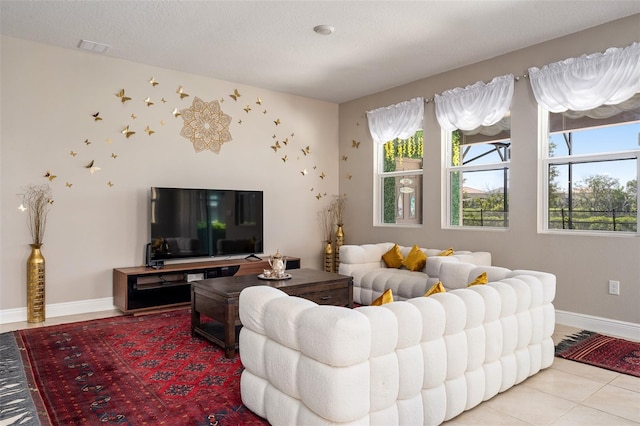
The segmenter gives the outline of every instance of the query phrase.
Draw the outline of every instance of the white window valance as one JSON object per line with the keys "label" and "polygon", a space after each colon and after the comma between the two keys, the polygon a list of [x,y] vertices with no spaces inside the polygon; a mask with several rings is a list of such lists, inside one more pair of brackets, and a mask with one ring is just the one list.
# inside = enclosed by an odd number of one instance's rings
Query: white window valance
{"label": "white window valance", "polygon": [[421,96],[410,100],[386,107],[379,108],[371,111],[367,111],[367,115],[370,132],[374,142],[381,144],[396,139],[407,139],[415,134],[416,131],[422,128],[423,123],[424,105],[424,100]]}
{"label": "white window valance", "polygon": [[627,100],[640,90],[640,43],[636,42],[625,48],[609,48],[604,53],[600,52],[569,59],[546,65],[539,69],[535,67],[529,68],[530,81],[536,99],[539,104],[551,112],[560,113],[568,110],[581,111],[590,110],[603,105],[615,105]]}
{"label": "white window valance", "polygon": [[497,77],[487,84],[481,81],[475,83],[464,88],[457,88],[448,90],[439,95],[435,95],[436,115],[438,121],[443,130],[450,132],[457,129],[464,130],[473,130],[480,126],[491,126],[502,120],[510,108],[513,95],[514,77],[511,73],[503,76]]}

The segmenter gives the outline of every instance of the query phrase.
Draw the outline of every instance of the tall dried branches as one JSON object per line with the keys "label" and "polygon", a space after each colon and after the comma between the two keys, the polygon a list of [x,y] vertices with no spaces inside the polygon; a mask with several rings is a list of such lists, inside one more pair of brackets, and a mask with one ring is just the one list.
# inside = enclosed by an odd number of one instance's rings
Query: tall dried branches
{"label": "tall dried branches", "polygon": [[28,226],[34,244],[42,244],[46,226],[47,216],[52,202],[52,191],[47,183],[42,185],[31,185],[27,187],[24,193],[20,194],[23,200],[22,205],[25,208],[28,215]]}

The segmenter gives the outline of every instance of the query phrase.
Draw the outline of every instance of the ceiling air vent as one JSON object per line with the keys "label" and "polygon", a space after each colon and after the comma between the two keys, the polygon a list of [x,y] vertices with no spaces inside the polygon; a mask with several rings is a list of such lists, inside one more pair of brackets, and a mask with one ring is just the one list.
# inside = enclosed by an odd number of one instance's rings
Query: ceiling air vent
{"label": "ceiling air vent", "polygon": [[101,43],[85,40],[80,40],[79,45],[78,43],[78,48],[85,50],[91,51],[97,53],[105,53],[110,47],[109,45]]}

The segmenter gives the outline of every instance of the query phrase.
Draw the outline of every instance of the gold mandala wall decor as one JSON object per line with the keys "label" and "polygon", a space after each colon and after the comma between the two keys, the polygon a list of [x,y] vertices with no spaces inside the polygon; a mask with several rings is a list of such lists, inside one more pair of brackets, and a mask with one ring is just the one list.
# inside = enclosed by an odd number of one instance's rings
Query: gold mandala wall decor
{"label": "gold mandala wall decor", "polygon": [[218,100],[207,102],[202,101],[199,97],[195,97],[190,108],[182,109],[180,112],[184,122],[180,135],[190,140],[192,143],[196,152],[200,152],[204,150],[210,150],[218,154],[223,143],[233,140],[228,126],[233,118],[222,111]]}

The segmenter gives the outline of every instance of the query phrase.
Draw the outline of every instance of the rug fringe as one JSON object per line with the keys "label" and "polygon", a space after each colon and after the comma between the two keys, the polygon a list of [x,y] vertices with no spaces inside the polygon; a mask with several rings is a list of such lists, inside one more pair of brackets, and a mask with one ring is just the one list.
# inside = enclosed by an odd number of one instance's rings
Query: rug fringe
{"label": "rug fringe", "polygon": [[561,353],[571,348],[592,336],[599,333],[583,330],[582,331],[566,337],[555,347],[555,355],[557,356]]}

